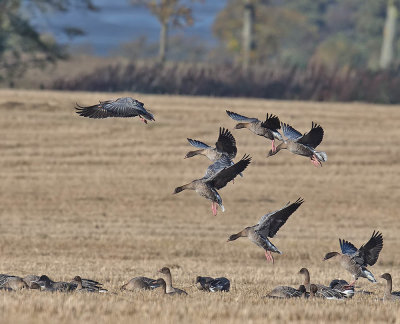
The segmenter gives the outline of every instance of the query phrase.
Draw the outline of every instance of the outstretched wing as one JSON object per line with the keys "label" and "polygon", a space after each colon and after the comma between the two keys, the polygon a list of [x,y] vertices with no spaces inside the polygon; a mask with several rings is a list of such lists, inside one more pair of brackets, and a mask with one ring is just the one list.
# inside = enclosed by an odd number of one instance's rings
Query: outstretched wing
{"label": "outstretched wing", "polygon": [[208,167],[204,176],[203,179],[207,179],[214,176],[215,175],[224,169],[234,165],[234,163],[228,156],[224,155],[222,157]]}
{"label": "outstretched wing", "polygon": [[203,142],[196,140],[192,140],[194,139],[187,138],[188,142],[193,146],[201,149],[207,149],[211,147]]}
{"label": "outstretched wing", "polygon": [[351,243],[350,242],[345,240],[339,239],[340,246],[342,253],[342,254],[346,254],[352,256],[356,253],[357,253],[358,249]]}
{"label": "outstretched wing", "polygon": [[260,121],[256,118],[250,118],[233,112],[226,110],[226,112],[230,118],[231,118],[237,121],[246,122],[250,123]]}
{"label": "outstretched wing", "polygon": [[294,141],[302,137],[302,134],[291,126],[285,123],[281,123],[284,136]]}
{"label": "outstretched wing", "polygon": [[280,122],[279,118],[275,115],[270,114],[270,116],[267,112],[266,120],[263,122],[261,124],[262,127],[272,130],[277,130],[281,128]]}
{"label": "outstretched wing", "polygon": [[362,265],[369,265],[371,266],[375,264],[383,247],[383,238],[382,234],[378,231],[376,232],[374,231],[370,239],[366,244],[361,246],[359,250],[359,254],[362,259],[364,260],[364,264]]}
{"label": "outstretched wing", "polygon": [[324,134],[323,128],[319,125],[313,122],[312,123],[312,127],[310,131],[302,136],[297,142],[306,145],[316,148],[322,141]]}
{"label": "outstretched wing", "polygon": [[231,158],[235,157],[237,152],[236,141],[234,137],[231,132],[227,129],[223,128],[220,128],[219,132],[219,136],[217,141],[215,145],[216,145],[217,151],[224,153],[227,153]]}
{"label": "outstretched wing", "polygon": [[205,180],[205,183],[216,189],[218,189],[222,188],[227,185],[226,184],[232,180],[240,173],[245,170],[248,165],[250,164],[251,158],[249,155],[244,155],[242,159],[240,161],[229,167],[224,169],[211,178]]}
{"label": "outstretched wing", "polygon": [[264,237],[268,237],[272,238],[277,232],[280,228],[287,220],[298,208],[304,201],[302,198],[298,198],[294,203],[290,204],[290,202],[284,207],[276,211],[267,214],[262,216],[258,224],[255,229]]}

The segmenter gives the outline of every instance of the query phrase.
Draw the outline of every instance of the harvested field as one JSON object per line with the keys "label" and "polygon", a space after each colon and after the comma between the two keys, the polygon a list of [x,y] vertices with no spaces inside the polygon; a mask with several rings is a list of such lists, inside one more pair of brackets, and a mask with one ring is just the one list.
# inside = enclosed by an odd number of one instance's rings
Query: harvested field
{"label": "harvested field", "polygon": [[[0,90],[0,204],[1,224],[0,231],[1,273],[20,275],[44,273],[57,280],[71,280],[75,275],[98,280],[113,293],[104,295],[51,293],[27,291],[13,293],[1,292],[0,321],[14,323],[110,323],[119,322],[140,323],[232,323],[333,322],[396,323],[400,315],[399,304],[381,302],[384,281],[378,277],[385,272],[393,273],[394,289],[400,290],[400,224],[399,220],[400,179],[400,107],[352,103],[343,104],[145,95],[133,94],[154,113],[156,121],[145,125],[137,119],[115,119],[93,120],[77,116],[73,109],[75,102],[87,104],[131,94]],[[301,282],[298,270],[308,266],[313,282],[328,284],[332,278],[352,279],[350,275],[333,261],[322,261],[326,252],[339,250],[338,237],[344,238],[359,246],[367,241],[375,229],[384,232],[384,246],[377,264],[370,268],[380,283],[372,284],[361,278],[358,285],[377,294],[372,296],[356,296],[351,300],[342,302],[314,300],[269,300],[260,298],[277,285],[298,286]],[[172,196],[174,188],[202,176],[209,163],[205,156],[183,160],[186,152],[192,149],[186,140],[188,136],[214,145],[220,125],[231,129],[238,144],[237,160],[247,152],[254,159],[241,177],[220,191],[226,210],[213,217],[210,203],[189,190]],[[265,158],[272,143],[245,130],[233,130],[235,123],[225,113],[225,109],[262,119],[268,111],[302,132],[308,131],[312,121],[320,123],[326,132],[319,149],[327,152],[328,160],[322,168],[315,168],[308,159],[284,151],[273,157]],[[227,243],[228,236],[256,223],[263,214],[280,208],[288,201],[294,201],[301,196],[306,201],[271,240],[284,254],[276,257],[274,266],[266,262],[263,251],[244,238]],[[157,270],[166,264],[171,267],[175,285],[188,291],[188,298],[170,298],[158,292],[120,292],[119,287],[132,277],[142,275],[158,278]],[[226,276],[231,280],[231,292],[222,294],[204,293],[191,286],[197,275]]]}

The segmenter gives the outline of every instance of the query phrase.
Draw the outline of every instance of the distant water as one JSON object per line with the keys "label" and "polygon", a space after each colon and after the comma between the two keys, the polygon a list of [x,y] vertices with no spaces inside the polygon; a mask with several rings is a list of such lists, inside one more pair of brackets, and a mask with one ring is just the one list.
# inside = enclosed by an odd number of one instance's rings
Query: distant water
{"label": "distant water", "polygon": [[[35,19],[35,24],[39,26],[42,31],[49,31],[54,34],[59,42],[77,45],[82,44],[90,44],[97,55],[105,56],[117,46],[121,43],[135,39],[144,34],[149,40],[154,41],[158,40],[160,28],[157,20],[145,8],[129,6],[129,0],[94,0],[95,5],[99,7],[101,11],[95,12],[90,12],[83,10],[73,9],[66,13],[49,13],[45,15],[41,15]],[[215,18],[219,11],[223,9],[226,4],[227,0],[205,0],[202,4],[198,3],[192,4],[193,11],[195,22],[193,26],[180,30],[175,29],[172,33],[183,33],[188,36],[195,36],[211,44],[215,43],[211,29]],[[69,26],[79,27],[86,32],[85,36],[69,39],[60,32],[64,26]]]}

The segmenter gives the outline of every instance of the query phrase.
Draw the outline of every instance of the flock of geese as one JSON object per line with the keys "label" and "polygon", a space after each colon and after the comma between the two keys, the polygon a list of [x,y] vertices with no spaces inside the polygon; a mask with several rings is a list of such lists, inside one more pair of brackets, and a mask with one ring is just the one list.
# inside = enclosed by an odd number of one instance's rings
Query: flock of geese
{"label": "flock of geese", "polygon": [[[383,247],[383,234],[375,230],[370,239],[358,249],[353,244],[346,240],[339,239],[341,252],[330,252],[325,255],[324,260],[335,260],[352,275],[354,281],[350,284],[344,280],[333,279],[329,286],[311,283],[309,270],[302,268],[298,273],[304,277],[303,284],[296,288],[285,286],[278,286],[265,296],[269,298],[292,298],[296,297],[309,298],[341,299],[354,297],[355,291],[355,282],[360,278],[365,278],[372,282],[376,282],[375,276],[366,268],[375,264]],[[238,176],[242,174],[251,162],[251,157],[245,154],[238,162],[234,162],[237,153],[236,140],[228,129],[220,128],[219,135],[214,147],[198,140],[188,139],[188,142],[197,150],[187,152],[185,159],[200,155],[207,157],[212,163],[207,169],[203,177],[174,189],[174,195],[186,190],[193,190],[199,195],[211,201],[212,215],[217,215],[218,207],[225,210],[221,197],[217,190],[221,189]],[[266,156],[272,156],[285,149],[294,154],[308,157],[313,165],[318,167],[327,161],[327,153],[315,150],[323,140],[324,132],[321,126],[313,122],[309,131],[304,135],[288,124],[280,122],[278,116],[267,114],[265,121],[248,117],[226,110],[227,115],[237,122],[235,129],[246,128],[253,133],[271,140],[273,145]],[[229,236],[228,241],[233,241],[241,237],[245,237],[264,250],[267,262],[275,262],[272,253],[283,254],[269,239],[273,237],[289,218],[305,201],[299,197],[294,203],[288,203],[280,209],[266,214],[260,218],[258,223]],[[23,289],[37,289],[43,291],[63,291],[108,292],[100,282],[75,276],[70,282],[59,282],[51,280],[47,275],[30,275],[23,277],[12,275],[0,274],[0,289],[11,291]],[[76,106],[76,112],[81,116],[91,118],[124,117],[139,117],[145,124],[155,120],[153,114],[146,110],[143,103],[130,97],[124,97],[116,100],[104,101],[92,106]],[[173,287],[171,271],[167,266],[158,271],[164,278],[153,279],[146,277],[134,277],[119,289],[133,291],[138,289],[151,290],[161,287],[164,293],[170,295],[187,295],[186,291]],[[195,286],[200,290],[213,292],[220,291],[229,292],[231,282],[225,277],[215,278],[198,276],[195,281]],[[392,292],[392,278],[388,272],[381,276],[387,283],[383,298],[385,300],[400,300],[400,292]],[[280,142],[277,146],[274,141]]]}

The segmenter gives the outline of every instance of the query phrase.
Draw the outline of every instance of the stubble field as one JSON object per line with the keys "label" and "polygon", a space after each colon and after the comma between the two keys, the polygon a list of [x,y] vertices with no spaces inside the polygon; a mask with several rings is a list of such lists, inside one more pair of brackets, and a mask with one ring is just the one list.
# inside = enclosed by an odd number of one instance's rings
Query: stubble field
{"label": "stubble field", "polygon": [[[362,104],[344,104],[136,95],[155,115],[156,121],[145,125],[137,119],[116,119],[94,120],[82,118],[74,113],[74,102],[88,105],[103,100],[132,94],[0,90],[0,231],[1,273],[20,275],[45,274],[56,280],[71,280],[75,275],[98,280],[113,294],[48,293],[35,291],[9,293],[0,291],[0,321],[14,323],[109,323],[114,322],[145,323],[279,323],[291,321],[306,322],[395,322],[400,316],[399,304],[382,303],[383,279],[377,278],[384,272],[392,273],[395,289],[400,290],[400,224],[399,219],[400,181],[400,107]],[[352,279],[350,275],[333,261],[322,262],[325,252],[339,250],[338,238],[344,238],[359,246],[368,240],[374,229],[383,231],[384,247],[376,265],[370,268],[380,283],[374,285],[361,278],[356,285],[376,293],[372,296],[357,295],[349,301],[295,300],[270,300],[261,297],[277,285],[297,286],[302,283],[298,272],[301,267],[309,267],[312,282],[327,284],[334,278]],[[202,176],[209,163],[205,157],[183,158],[186,152],[192,149],[186,140],[187,136],[214,145],[220,125],[233,131],[238,146],[237,160],[247,152],[254,158],[242,177],[220,190],[226,210],[213,217],[210,202],[189,190],[172,196],[174,188]],[[266,159],[271,142],[242,129],[233,130],[235,123],[225,113],[226,108],[253,117],[264,118],[267,112],[273,113],[302,132],[308,131],[312,121],[320,123],[326,132],[319,149],[328,152],[328,162],[316,169],[307,158],[295,156],[286,151]],[[244,238],[228,243],[226,238],[247,226],[255,224],[264,213],[281,208],[287,201],[295,201],[300,196],[306,201],[271,240],[284,254],[276,256],[274,265],[266,262],[263,251]],[[159,292],[120,292],[119,287],[135,276],[159,277],[157,270],[163,266],[171,267],[175,287],[186,289],[190,296],[185,298],[164,296]],[[191,286],[197,275],[226,276],[231,280],[231,292],[219,294],[204,293]]]}

